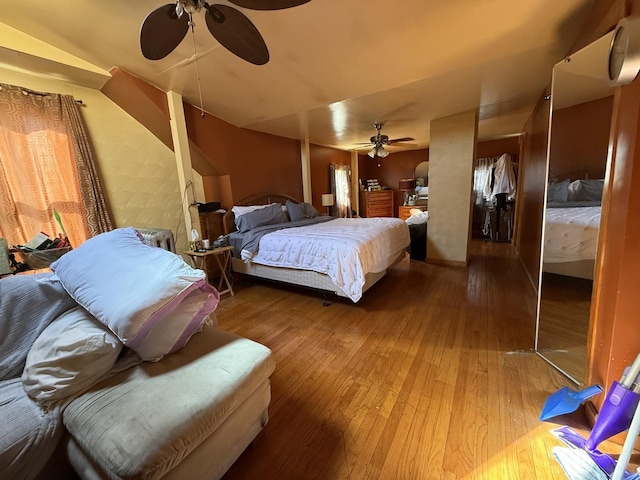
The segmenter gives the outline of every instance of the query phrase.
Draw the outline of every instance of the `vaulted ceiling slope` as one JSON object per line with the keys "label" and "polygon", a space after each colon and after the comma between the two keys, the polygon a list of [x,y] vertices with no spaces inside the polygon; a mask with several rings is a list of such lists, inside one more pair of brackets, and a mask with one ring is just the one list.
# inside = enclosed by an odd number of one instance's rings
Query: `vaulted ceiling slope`
{"label": "vaulted ceiling slope", "polygon": [[222,47],[209,33],[203,15],[195,15],[195,48],[190,32],[172,53],[157,62],[143,58],[138,35],[145,16],[164,2],[152,0],[116,0],[102,1],[66,0],[62,2],[5,2],[0,10],[0,22],[104,70],[117,66],[161,89],[177,91],[191,104],[200,105],[197,77],[199,72],[204,110],[237,126],[350,151],[375,134],[374,122],[381,122],[388,137],[413,137],[413,149],[429,146],[429,120],[479,108],[479,139],[492,139],[518,134],[550,81],[552,68],[571,48],[592,6],[594,0],[405,0],[394,2],[378,0],[315,0],[287,10],[261,11],[237,7],[256,25],[270,50],[270,61],[261,67],[246,62]]}

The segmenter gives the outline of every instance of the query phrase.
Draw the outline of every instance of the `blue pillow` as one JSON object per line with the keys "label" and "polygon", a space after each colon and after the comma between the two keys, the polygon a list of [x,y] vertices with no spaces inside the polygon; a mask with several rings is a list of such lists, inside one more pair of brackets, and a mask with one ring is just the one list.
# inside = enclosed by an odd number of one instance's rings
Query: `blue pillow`
{"label": "blue pillow", "polygon": [[594,180],[580,180],[580,188],[577,194],[576,199],[578,201],[582,201],[597,202],[602,200],[604,181],[603,179],[596,179]]}
{"label": "blue pillow", "polygon": [[307,218],[313,218],[321,215],[313,206],[308,203],[304,202],[298,204],[291,201],[287,200],[285,204],[287,211],[292,222],[300,220]]}
{"label": "blue pillow", "polygon": [[569,189],[570,181],[567,179],[557,183],[549,183],[547,193],[547,202],[559,203],[568,202]]}
{"label": "blue pillow", "polygon": [[273,204],[263,208],[258,209],[242,215],[236,219],[236,224],[237,228],[240,233],[245,233],[255,228],[262,226],[288,222],[288,219],[280,204]]}

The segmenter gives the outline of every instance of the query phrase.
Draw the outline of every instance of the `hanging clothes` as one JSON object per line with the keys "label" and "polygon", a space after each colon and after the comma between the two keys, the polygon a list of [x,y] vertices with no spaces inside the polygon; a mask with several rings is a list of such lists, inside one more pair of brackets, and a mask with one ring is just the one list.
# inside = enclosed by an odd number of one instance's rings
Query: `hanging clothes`
{"label": "hanging clothes", "polygon": [[510,201],[515,199],[516,187],[516,179],[510,155],[505,153],[506,154],[501,155],[495,165],[494,170],[492,194],[492,197],[496,197],[500,194],[506,194],[506,200]]}

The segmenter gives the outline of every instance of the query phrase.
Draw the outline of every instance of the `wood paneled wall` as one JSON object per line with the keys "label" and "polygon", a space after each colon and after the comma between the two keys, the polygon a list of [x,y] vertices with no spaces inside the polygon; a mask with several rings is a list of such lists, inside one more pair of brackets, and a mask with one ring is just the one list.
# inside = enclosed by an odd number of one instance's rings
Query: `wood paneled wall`
{"label": "wood paneled wall", "polygon": [[525,133],[522,157],[519,162],[519,183],[517,195],[518,213],[516,220],[517,244],[520,257],[529,278],[533,286],[537,291],[540,266],[540,257],[545,185],[546,178],[547,152],[550,104],[542,96],[539,101],[533,114],[525,126]]}
{"label": "wood paneled wall", "polygon": [[615,95],[611,143],[612,149],[611,180],[604,198],[598,264],[596,270],[597,287],[592,310],[592,329],[590,333],[589,370],[588,382],[609,386],[613,380],[619,379],[626,365],[630,364],[640,352],[640,331],[638,323],[640,280],[640,159],[640,79],[636,79],[632,84],[618,88]]}

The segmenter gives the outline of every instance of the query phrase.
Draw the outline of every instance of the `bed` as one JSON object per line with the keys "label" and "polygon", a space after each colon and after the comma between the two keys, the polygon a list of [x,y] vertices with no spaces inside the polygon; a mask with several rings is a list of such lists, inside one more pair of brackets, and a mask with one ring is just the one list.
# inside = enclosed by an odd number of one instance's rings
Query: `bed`
{"label": "bed", "polygon": [[543,272],[593,280],[594,266],[597,249],[601,212],[601,204],[603,180],[598,180],[578,180],[572,181],[566,180],[549,185],[545,222],[543,265]]}
{"label": "bed", "polygon": [[[284,194],[266,193],[252,196],[238,202],[223,217],[223,230],[234,250],[231,267],[234,272],[265,279],[324,291],[348,298],[355,303],[359,301],[364,293],[383,277],[391,267],[403,259],[410,242],[409,228],[405,222],[396,218],[334,218],[321,215],[310,205]],[[274,216],[274,220],[266,223],[260,217]]]}

